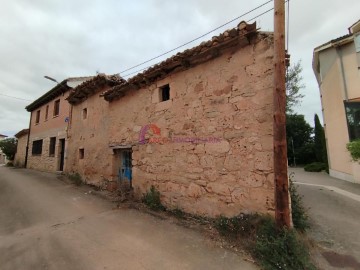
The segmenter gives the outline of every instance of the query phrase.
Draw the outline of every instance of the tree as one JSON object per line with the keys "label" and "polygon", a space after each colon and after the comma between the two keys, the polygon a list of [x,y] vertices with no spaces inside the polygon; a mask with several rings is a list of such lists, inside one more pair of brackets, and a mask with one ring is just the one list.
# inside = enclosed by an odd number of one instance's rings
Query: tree
{"label": "tree", "polygon": [[[304,115],[292,114],[287,114],[286,118],[287,146],[289,163],[294,165],[297,164],[307,164],[315,161],[316,159],[314,149],[313,129],[306,121]],[[295,162],[293,161],[295,156]]]}
{"label": "tree", "polygon": [[17,147],[17,142],[16,138],[6,138],[8,139],[1,140],[0,143],[0,147],[2,151],[6,156],[8,160],[12,160],[14,159]]}
{"label": "tree", "polygon": [[298,105],[301,103],[301,99],[305,96],[299,92],[306,86],[302,83],[303,79],[301,75],[302,70],[301,61],[299,61],[296,63],[288,69],[286,76],[286,93],[287,97],[286,106],[286,113],[292,114],[294,112],[293,110],[294,106]]}
{"label": "tree", "polygon": [[328,167],[328,162],[326,145],[326,141],[325,136],[324,129],[321,124],[319,118],[317,114],[316,113],[314,117],[315,129],[315,139],[314,137],[315,145],[315,150],[316,160],[319,162],[325,163]]}

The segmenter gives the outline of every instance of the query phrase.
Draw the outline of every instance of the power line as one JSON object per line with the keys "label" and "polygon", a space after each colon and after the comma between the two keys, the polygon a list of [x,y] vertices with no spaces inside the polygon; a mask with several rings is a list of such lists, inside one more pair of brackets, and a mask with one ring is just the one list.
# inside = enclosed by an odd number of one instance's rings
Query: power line
{"label": "power line", "polygon": [[25,99],[21,98],[8,95],[4,94],[2,94],[0,93],[1,96],[3,96],[11,98],[20,100],[27,101],[31,102],[32,100]]}
{"label": "power line", "polygon": [[[266,2],[249,11],[248,11],[241,15],[219,26],[212,30],[211,30],[204,34],[181,45],[175,48],[165,52],[157,56],[147,60],[143,62],[132,67],[126,69],[122,71],[120,71],[120,74],[133,69],[147,63],[152,61],[165,55],[176,50],[185,46],[204,37],[213,32],[243,17],[268,4],[274,0],[270,0]],[[128,73],[127,75],[123,75],[125,76],[129,75]]]}
{"label": "power line", "polygon": [[[121,77],[127,77],[131,75],[136,74],[151,67],[157,63],[155,63],[146,67],[130,73],[124,75]],[[268,13],[273,10],[275,9],[273,8],[271,8],[263,12],[248,20],[249,21],[251,21]],[[183,47],[181,46],[178,47],[170,51],[168,52],[170,52],[177,49],[178,48]],[[216,29],[216,30],[220,28],[227,24],[225,24],[221,26],[217,28]],[[149,61],[142,62],[145,63],[150,62],[151,60],[147,60]],[[167,53],[165,53],[159,56],[160,57]],[[191,40],[190,42],[184,44],[188,44],[192,42]],[[159,57],[154,57],[152,60],[157,58]],[[140,65],[134,66],[136,67],[141,65],[143,64],[138,64]],[[208,34],[204,34],[204,35],[200,37],[202,37]],[[272,0],[268,2],[266,3],[268,3],[272,1]],[[241,17],[241,16],[237,18],[237,19]],[[231,21],[231,22],[235,20],[235,19]],[[210,33],[212,32],[207,32]],[[126,69],[129,70],[131,69]]]}

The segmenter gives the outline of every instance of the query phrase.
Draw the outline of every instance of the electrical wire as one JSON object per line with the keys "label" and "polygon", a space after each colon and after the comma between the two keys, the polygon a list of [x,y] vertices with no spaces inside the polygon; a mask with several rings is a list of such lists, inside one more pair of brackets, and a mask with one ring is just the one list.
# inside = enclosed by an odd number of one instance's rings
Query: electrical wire
{"label": "electrical wire", "polygon": [[1,96],[3,96],[11,98],[20,100],[27,101],[31,102],[31,100],[21,98],[8,95],[4,94],[2,94],[0,93]]}
{"label": "electrical wire", "polygon": [[[158,63],[157,61],[157,63],[150,65],[146,67],[130,73],[123,75],[124,78],[134,74],[136,74],[153,66]],[[275,9],[273,8],[271,8],[263,12],[248,20],[249,22],[268,13],[273,10]],[[175,50],[181,47],[177,47],[177,48],[173,50]],[[223,27],[221,26],[216,29]],[[202,37],[207,34],[204,34],[204,35],[200,37]],[[136,66],[143,65],[141,64],[140,64]],[[157,56],[156,58],[152,58],[154,59],[158,58]],[[193,41],[188,42],[190,43]],[[273,0],[269,1],[270,2]],[[161,55],[162,56],[165,54]],[[143,62],[146,63],[148,62]]]}
{"label": "electrical wire", "polygon": [[[133,69],[147,63],[152,61],[165,55],[176,50],[185,46],[204,37],[213,32],[237,20],[244,16],[249,14],[266,5],[273,1],[274,0],[270,0],[256,7],[249,11],[248,11],[241,15],[217,27],[200,36],[185,43],[175,48],[165,52],[157,56],[147,60],[143,62],[132,67],[126,69],[122,71],[120,71],[120,74]],[[127,75],[123,75],[125,76],[129,75],[128,73]]]}

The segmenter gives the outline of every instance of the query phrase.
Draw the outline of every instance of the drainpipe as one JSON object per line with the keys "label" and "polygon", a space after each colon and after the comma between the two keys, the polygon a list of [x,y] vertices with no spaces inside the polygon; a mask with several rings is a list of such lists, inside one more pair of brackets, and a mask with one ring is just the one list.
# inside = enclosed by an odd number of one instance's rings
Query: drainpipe
{"label": "drainpipe", "polygon": [[345,101],[348,101],[348,93],[346,80],[345,75],[344,65],[343,61],[343,57],[342,52],[339,46],[337,46],[336,49],[337,54],[340,60],[340,65],[341,73],[343,84],[344,89]]}
{"label": "drainpipe", "polygon": [[31,124],[32,114],[32,110],[30,113],[29,128],[27,142],[26,149],[25,162],[24,166],[25,164],[25,168],[27,168],[28,157],[29,145],[30,136],[31,130]]}

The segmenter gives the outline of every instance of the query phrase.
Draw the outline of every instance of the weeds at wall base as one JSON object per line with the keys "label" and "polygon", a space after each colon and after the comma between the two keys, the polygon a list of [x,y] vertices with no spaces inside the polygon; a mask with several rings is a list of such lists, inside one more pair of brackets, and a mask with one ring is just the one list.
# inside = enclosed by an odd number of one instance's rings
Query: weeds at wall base
{"label": "weeds at wall base", "polygon": [[69,174],[67,175],[71,182],[77,186],[81,186],[84,183],[82,178],[80,174],[79,173],[75,173],[73,174]]}

